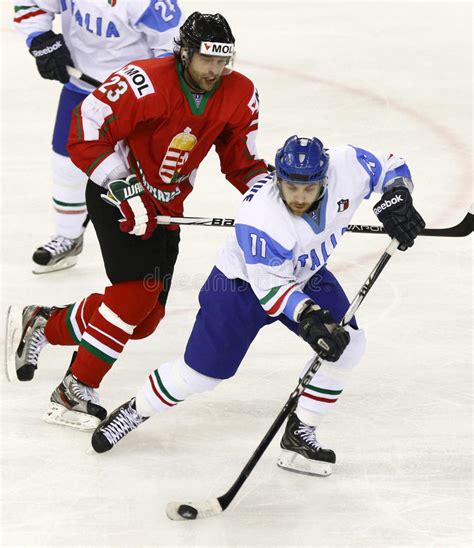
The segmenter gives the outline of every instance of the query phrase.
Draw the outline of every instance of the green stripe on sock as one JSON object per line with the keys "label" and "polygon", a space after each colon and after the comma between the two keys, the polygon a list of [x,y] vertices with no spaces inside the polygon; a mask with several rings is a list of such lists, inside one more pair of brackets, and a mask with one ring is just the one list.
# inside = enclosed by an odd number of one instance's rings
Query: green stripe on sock
{"label": "green stripe on sock", "polygon": [[87,202],[71,203],[64,202],[54,199],[56,198],[53,198],[53,202],[56,204],[60,206],[67,207],[74,207],[85,206]]}
{"label": "green stripe on sock", "polygon": [[113,365],[115,363],[116,359],[111,357],[95,347],[86,341],[82,340],[80,343],[80,345],[96,357],[109,365]]}
{"label": "green stripe on sock", "polygon": [[78,345],[81,341],[77,337],[75,333],[74,329],[72,325],[71,318],[72,311],[74,307],[74,305],[70,305],[67,312],[66,317],[66,325],[69,332],[73,340]]}
{"label": "green stripe on sock", "polygon": [[335,395],[333,396],[339,395],[341,394],[343,390],[333,390],[325,389],[317,387],[310,385],[309,385],[305,388],[319,393],[330,395]]}
{"label": "green stripe on sock", "polygon": [[183,401],[175,398],[171,396],[164,386],[159,375],[157,370],[154,371],[155,377],[161,390],[166,397],[172,401],[176,403]]}

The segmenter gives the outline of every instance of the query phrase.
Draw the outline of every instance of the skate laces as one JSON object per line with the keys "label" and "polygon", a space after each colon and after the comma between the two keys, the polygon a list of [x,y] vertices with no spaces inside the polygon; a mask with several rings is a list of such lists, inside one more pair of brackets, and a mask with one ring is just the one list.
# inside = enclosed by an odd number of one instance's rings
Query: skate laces
{"label": "skate laces", "polygon": [[134,429],[146,419],[140,415],[129,404],[129,406],[120,410],[116,417],[106,426],[100,429],[111,445],[114,445],[123,437],[132,430]]}
{"label": "skate laces", "polygon": [[53,256],[69,251],[74,245],[74,240],[58,235],[53,237],[50,241],[43,246],[44,249],[50,252]]}
{"label": "skate laces", "polygon": [[26,359],[27,363],[31,364],[36,366],[41,351],[47,343],[47,340],[44,331],[43,327],[36,329],[32,336],[30,342],[28,346]]}
{"label": "skate laces", "polygon": [[98,394],[95,389],[84,384],[71,375],[72,378],[71,387],[72,394],[81,400],[86,402],[90,402],[95,404],[99,404],[99,398]]}
{"label": "skate laces", "polygon": [[307,425],[301,422],[296,430],[295,429],[295,434],[300,436],[304,441],[314,449],[319,450],[321,446],[316,438],[315,433],[315,427]]}

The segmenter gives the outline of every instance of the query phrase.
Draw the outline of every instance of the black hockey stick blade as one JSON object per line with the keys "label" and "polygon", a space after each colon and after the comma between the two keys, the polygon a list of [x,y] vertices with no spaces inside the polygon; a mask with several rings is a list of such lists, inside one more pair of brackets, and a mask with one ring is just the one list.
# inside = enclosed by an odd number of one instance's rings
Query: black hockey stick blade
{"label": "black hockey stick blade", "polygon": [[474,204],[471,204],[470,208],[468,212],[460,223],[452,227],[445,228],[439,229],[424,229],[421,234],[425,236],[435,236],[458,237],[464,237],[469,235],[473,232],[474,228]]}
{"label": "black hockey stick blade", "polygon": [[[454,226],[443,228],[426,228],[421,231],[420,236],[447,237],[464,237],[469,235],[473,232],[474,224],[474,204],[472,204],[468,212],[462,220],[461,222]],[[387,234],[383,226],[351,224],[347,228],[347,232],[367,234]]]}

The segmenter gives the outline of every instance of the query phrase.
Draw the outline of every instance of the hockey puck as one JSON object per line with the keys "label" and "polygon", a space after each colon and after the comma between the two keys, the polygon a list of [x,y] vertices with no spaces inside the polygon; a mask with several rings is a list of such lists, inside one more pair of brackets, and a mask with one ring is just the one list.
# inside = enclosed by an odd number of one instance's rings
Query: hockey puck
{"label": "hockey puck", "polygon": [[183,504],[179,506],[178,510],[178,514],[185,519],[189,520],[193,520],[197,518],[198,512],[194,507],[184,504]]}

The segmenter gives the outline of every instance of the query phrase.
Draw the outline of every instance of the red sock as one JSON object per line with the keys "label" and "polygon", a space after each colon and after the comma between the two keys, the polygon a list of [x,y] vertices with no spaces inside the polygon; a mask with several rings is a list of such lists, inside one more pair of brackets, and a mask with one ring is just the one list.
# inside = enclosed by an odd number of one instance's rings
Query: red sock
{"label": "red sock", "polygon": [[72,366],[72,373],[83,383],[96,388],[100,385],[102,379],[119,356],[137,326],[148,317],[157,305],[157,298],[161,290],[161,285],[151,290],[146,287],[142,280],[130,282],[125,282],[107,287],[101,304],[88,321],[86,329],[82,334],[77,356]]}
{"label": "red sock", "polygon": [[57,345],[75,345],[79,344],[90,318],[98,308],[104,298],[103,294],[93,293],[81,301],[63,308],[57,309],[50,318],[45,327],[45,332],[46,338],[50,344]]}

